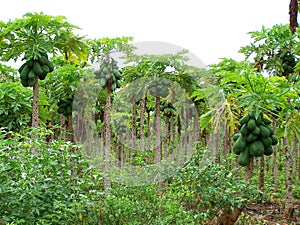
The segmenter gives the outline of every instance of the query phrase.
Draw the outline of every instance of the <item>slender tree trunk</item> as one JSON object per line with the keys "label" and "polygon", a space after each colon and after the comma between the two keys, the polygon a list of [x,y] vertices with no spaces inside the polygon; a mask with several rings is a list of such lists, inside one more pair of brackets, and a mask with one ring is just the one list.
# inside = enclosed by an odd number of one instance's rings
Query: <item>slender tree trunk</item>
{"label": "slender tree trunk", "polygon": [[173,145],[174,140],[175,136],[174,131],[174,119],[172,116],[170,119],[170,144]]}
{"label": "slender tree trunk", "polygon": [[194,141],[200,141],[200,123],[199,119],[200,117],[199,104],[196,100],[194,103],[195,112],[194,125]]}
{"label": "slender tree trunk", "polygon": [[165,117],[164,120],[165,118],[164,134],[164,159],[166,159],[168,155],[168,141],[169,125],[169,118],[166,114],[164,117]]}
{"label": "slender tree trunk", "polygon": [[259,188],[261,192],[261,199],[263,198],[264,186],[264,175],[265,177],[264,173],[265,163],[264,156],[263,154],[260,158],[260,167],[259,182]]}
{"label": "slender tree trunk", "polygon": [[[292,176],[295,180],[296,176],[297,162],[297,139],[296,134],[293,134],[293,141],[292,156],[293,161],[292,164]],[[293,184],[295,181],[294,179]]]}
{"label": "slender tree trunk", "polygon": [[67,140],[66,135],[66,120],[64,115],[62,114],[60,114],[60,128],[61,140]]}
{"label": "slender tree trunk", "polygon": [[67,128],[68,132],[67,136],[67,140],[72,142],[74,141],[73,130],[72,115],[71,113],[69,116],[68,114],[68,119]]}
{"label": "slender tree trunk", "polygon": [[140,116],[140,133],[141,145],[140,147],[142,152],[146,151],[145,150],[145,142],[144,144],[145,136],[144,125],[145,119],[144,115],[145,115],[146,100],[144,97],[141,102],[140,111],[141,111]]}
{"label": "slender tree trunk", "polygon": [[[278,173],[277,156],[277,151],[278,147],[274,146],[273,149],[274,150],[273,157],[273,169],[274,185],[274,193],[277,193],[278,189]],[[276,132],[276,123],[274,120],[273,125],[273,130]],[[276,135],[276,133],[274,134]]]}
{"label": "slender tree trunk", "polygon": [[250,163],[247,165],[246,170],[245,176],[245,180],[248,180],[252,178],[253,174],[253,165],[254,157],[250,157]]}
{"label": "slender tree trunk", "polygon": [[104,112],[105,116],[104,117],[105,143],[104,156],[105,164],[104,183],[104,187],[108,193],[110,192],[109,189],[111,186],[110,177],[109,179],[108,172],[110,168],[110,157],[111,151],[110,147],[111,141],[111,137],[110,120],[111,94],[110,90],[112,82],[112,77],[108,80],[108,84],[106,87],[106,92],[107,94],[106,99],[106,103]]}
{"label": "slender tree trunk", "polygon": [[32,126],[33,128],[37,128],[38,126],[38,120],[39,114],[38,110],[39,100],[39,93],[38,80],[38,75],[35,75],[35,80],[33,88],[33,94],[32,111]]}
{"label": "slender tree trunk", "polygon": [[147,150],[150,151],[151,147],[151,132],[150,125],[151,127],[150,118],[151,120],[150,115],[150,111],[147,111],[147,127],[148,125],[147,134],[147,141],[148,139],[147,144]]}
{"label": "slender tree trunk", "polygon": [[154,160],[157,165],[159,165],[160,164],[162,156],[161,145],[161,130],[160,113],[160,96],[156,96],[156,106],[155,121],[155,143]]}
{"label": "slender tree trunk", "polygon": [[131,147],[132,145],[132,150],[135,151],[136,151],[136,138],[137,132],[136,123],[137,111],[136,104],[134,99],[131,100],[132,106],[132,143]]}
{"label": "slender tree trunk", "polygon": [[290,22],[290,29],[292,34],[294,34],[295,33],[298,26],[297,18],[298,12],[298,0],[290,0],[289,8]]}
{"label": "slender tree trunk", "polygon": [[124,134],[120,134],[119,149],[119,167],[122,168],[123,168],[124,164],[124,147],[123,143],[124,139]]}
{"label": "slender tree trunk", "polygon": [[284,137],[284,144],[286,159],[286,194],[285,198],[284,215],[287,218],[292,218],[294,209],[293,201],[294,203],[293,196],[293,191],[292,184],[293,186],[292,167],[292,153],[291,149],[290,144],[287,137]]}

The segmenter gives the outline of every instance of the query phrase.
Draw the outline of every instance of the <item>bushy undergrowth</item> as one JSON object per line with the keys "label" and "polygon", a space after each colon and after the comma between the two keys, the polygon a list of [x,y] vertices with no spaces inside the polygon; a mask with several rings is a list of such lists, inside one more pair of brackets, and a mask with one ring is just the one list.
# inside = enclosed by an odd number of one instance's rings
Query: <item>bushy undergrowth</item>
{"label": "bushy undergrowth", "polygon": [[130,225],[139,224],[200,224],[219,214],[221,210],[239,207],[251,199],[252,200],[259,196],[256,188],[250,185],[238,176],[238,170],[230,164],[233,160],[229,158],[224,165],[216,164],[209,161],[204,166],[200,164],[202,153],[199,149],[187,164],[161,186],[156,184],[145,186],[124,186],[113,182],[110,194],[106,193],[103,188],[103,182],[101,171],[96,171],[80,152],[80,147],[68,142],[58,140],[46,141],[47,132],[41,128],[37,131],[27,131],[25,135],[1,131],[0,139],[0,224],[112,224],[126,224]]}

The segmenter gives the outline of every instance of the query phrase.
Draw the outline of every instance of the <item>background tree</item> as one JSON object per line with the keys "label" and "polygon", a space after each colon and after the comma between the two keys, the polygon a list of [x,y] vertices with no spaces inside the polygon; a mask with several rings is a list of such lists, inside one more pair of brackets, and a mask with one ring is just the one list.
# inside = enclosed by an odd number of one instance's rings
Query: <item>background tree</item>
{"label": "background tree", "polygon": [[[80,56],[86,52],[84,48],[79,49],[83,51],[77,51],[78,49],[74,46],[78,45],[82,46],[82,38],[73,34],[73,30],[78,29],[78,27],[67,22],[65,17],[61,16],[56,16],[56,17],[45,15],[42,13],[26,13],[21,19],[17,19],[7,22],[8,23],[1,22],[0,27],[0,58],[4,61],[15,60],[15,61],[20,59],[28,61],[33,60],[38,60],[44,54],[50,53],[55,54],[60,51],[67,54],[72,53],[76,54],[80,53]],[[32,122],[32,127],[38,127],[38,103],[39,99],[38,90],[38,74],[35,74],[33,88]]]}

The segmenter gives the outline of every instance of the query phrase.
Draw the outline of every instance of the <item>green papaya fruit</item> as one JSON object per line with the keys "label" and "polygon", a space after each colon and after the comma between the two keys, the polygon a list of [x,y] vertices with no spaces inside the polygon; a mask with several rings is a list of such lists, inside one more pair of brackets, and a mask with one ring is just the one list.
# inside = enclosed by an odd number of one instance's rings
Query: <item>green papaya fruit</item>
{"label": "green papaya fruit", "polygon": [[25,78],[23,79],[28,78],[28,75],[31,69],[30,68],[28,65],[25,65],[22,70],[20,74],[20,77]]}
{"label": "green papaya fruit", "polygon": [[278,144],[278,140],[276,136],[274,135],[271,136],[272,141],[272,145],[277,145]]}
{"label": "green papaya fruit", "polygon": [[233,135],[233,140],[236,141],[237,141],[237,140],[241,134],[239,133],[237,133]]}
{"label": "green papaya fruit", "polygon": [[40,75],[43,73],[42,67],[41,66],[38,61],[34,61],[33,66],[33,70],[35,74]]}
{"label": "green papaya fruit", "polygon": [[28,79],[35,79],[35,72],[33,70],[30,70],[29,74],[28,72]]}
{"label": "green papaya fruit", "polygon": [[262,142],[258,140],[253,142],[249,145],[250,147],[250,155],[255,157],[259,157],[263,155],[264,153],[264,146]]}
{"label": "green papaya fruit", "polygon": [[272,122],[272,121],[266,118],[262,118],[264,124],[266,125],[270,125]]}
{"label": "green papaya fruit", "polygon": [[265,146],[264,151],[264,155],[268,156],[273,154],[274,150],[273,150],[272,146],[268,145],[270,146]]}
{"label": "green papaya fruit", "polygon": [[267,146],[271,146],[272,144],[272,138],[271,137],[267,137],[265,138],[261,138],[261,142],[263,143],[265,147]]}
{"label": "green papaya fruit", "polygon": [[265,138],[270,136],[270,132],[268,128],[266,126],[262,125],[260,125],[259,128],[260,129],[260,133],[261,137]]}
{"label": "green papaya fruit", "polygon": [[239,154],[238,158],[238,162],[240,166],[247,166],[249,164],[250,160],[250,150],[248,145],[247,148]]}
{"label": "green papaya fruit", "polygon": [[260,134],[260,130],[258,126],[256,126],[252,132],[253,134],[257,136],[258,135]]}
{"label": "green papaya fruit", "polygon": [[249,129],[248,131],[247,127],[245,123],[241,128],[240,132],[242,135],[247,136],[249,132]]}
{"label": "green papaya fruit", "polygon": [[257,139],[257,135],[254,135],[253,133],[249,133],[251,134],[248,134],[247,138],[247,142],[250,143],[256,140]]}
{"label": "green papaya fruit", "polygon": [[47,65],[47,62],[48,60],[46,56],[42,55],[39,59],[38,57],[38,61],[41,66]]}
{"label": "green papaya fruit", "polygon": [[240,152],[244,151],[247,145],[246,137],[241,134],[236,141],[233,146],[233,151],[235,154],[239,154]]}
{"label": "green papaya fruit", "polygon": [[250,119],[247,124],[248,131],[249,130],[251,131],[255,129],[256,125],[255,120],[254,119]]}
{"label": "green papaya fruit", "polygon": [[29,87],[33,87],[35,82],[35,78],[29,78],[28,81],[28,85]]}

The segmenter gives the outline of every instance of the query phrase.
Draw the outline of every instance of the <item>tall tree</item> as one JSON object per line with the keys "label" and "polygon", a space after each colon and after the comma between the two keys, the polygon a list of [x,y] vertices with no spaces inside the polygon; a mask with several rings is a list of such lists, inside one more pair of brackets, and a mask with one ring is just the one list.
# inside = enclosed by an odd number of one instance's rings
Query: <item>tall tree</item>
{"label": "tall tree", "polygon": [[111,92],[112,86],[114,82],[113,77],[116,76],[112,73],[115,71],[111,69],[116,65],[112,65],[116,63],[113,59],[111,55],[116,52],[128,54],[132,52],[133,48],[130,42],[132,41],[132,37],[124,37],[120,38],[103,38],[97,39],[92,41],[92,59],[96,58],[99,62],[106,66],[99,72],[101,77],[102,73],[105,77],[104,87],[106,91],[106,103],[104,111],[104,141],[105,145],[104,154],[105,168],[104,185],[105,189],[109,192],[109,187],[110,189],[111,183],[108,174],[110,168],[111,154],[111,128],[110,124],[111,118]]}
{"label": "tall tree", "polygon": [[[20,19],[13,20],[6,23],[2,22],[0,24],[0,58],[4,61],[24,59],[28,62],[32,60],[39,60],[43,54],[51,53],[55,54],[58,52],[62,52],[67,55],[68,54],[73,55],[75,59],[78,56],[85,58],[87,52],[85,46],[82,41],[83,38],[73,34],[73,29],[79,29],[78,27],[67,22],[65,17],[61,16],[56,16],[56,17],[45,15],[42,13],[27,13]],[[32,115],[32,127],[38,127],[38,105],[39,99],[38,84],[39,76],[35,71],[34,77],[33,92]]]}
{"label": "tall tree", "polygon": [[298,13],[298,0],[290,0],[289,8],[290,22],[290,29],[292,34],[293,34],[297,31],[296,30],[298,27],[297,17]]}

